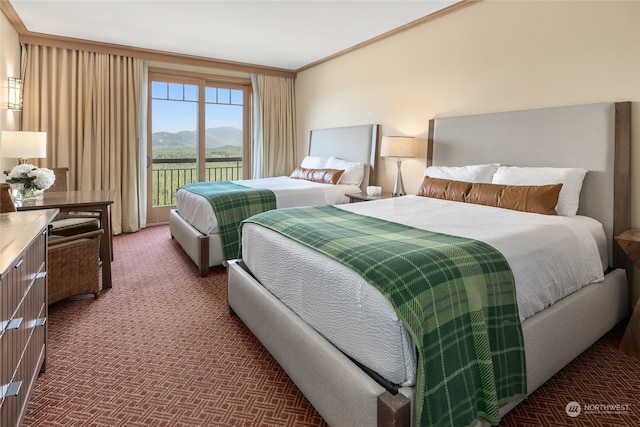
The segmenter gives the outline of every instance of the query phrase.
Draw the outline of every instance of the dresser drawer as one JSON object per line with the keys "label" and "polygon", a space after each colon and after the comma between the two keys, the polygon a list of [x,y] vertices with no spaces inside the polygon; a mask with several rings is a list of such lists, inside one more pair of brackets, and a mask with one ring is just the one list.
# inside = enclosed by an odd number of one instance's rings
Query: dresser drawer
{"label": "dresser drawer", "polygon": [[15,261],[7,271],[0,285],[1,287],[2,302],[3,308],[0,308],[0,321],[6,322],[12,318],[15,311],[24,298],[29,288],[40,272],[44,271],[46,255],[46,235],[39,235],[30,247],[26,249],[22,256]]}

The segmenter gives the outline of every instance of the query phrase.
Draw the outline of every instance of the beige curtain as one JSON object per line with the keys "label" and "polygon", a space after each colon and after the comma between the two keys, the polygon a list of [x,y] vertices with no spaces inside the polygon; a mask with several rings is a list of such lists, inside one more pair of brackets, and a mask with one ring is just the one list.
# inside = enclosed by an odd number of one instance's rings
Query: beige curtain
{"label": "beige curtain", "polygon": [[254,95],[254,153],[253,178],[287,175],[292,173],[296,165],[295,116],[295,92],[294,79],[274,76],[260,75],[252,75],[252,83]]}
{"label": "beige curtain", "polygon": [[36,45],[27,44],[22,47],[24,94],[22,124],[23,130],[46,131],[48,143],[46,167],[70,167],[70,190],[115,190],[116,197],[112,208],[113,234],[138,231],[142,222],[139,209],[140,191],[139,183],[140,167],[139,115],[143,77],[143,63],[141,59]]}

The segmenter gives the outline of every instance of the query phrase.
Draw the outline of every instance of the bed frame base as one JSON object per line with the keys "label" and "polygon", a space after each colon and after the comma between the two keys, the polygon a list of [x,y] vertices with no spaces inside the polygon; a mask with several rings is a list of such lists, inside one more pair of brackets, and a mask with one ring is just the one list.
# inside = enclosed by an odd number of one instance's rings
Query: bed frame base
{"label": "bed frame base", "polygon": [[169,222],[171,235],[181,246],[187,254],[195,263],[199,271],[201,277],[207,276],[209,271],[209,267],[223,264],[224,261],[221,250],[221,246],[218,235],[204,235],[182,218],[177,210],[173,208],[170,212]]}
{"label": "bed frame base", "polygon": [[[397,395],[393,396],[314,330],[293,313],[268,291],[236,260],[228,263],[228,303],[231,311],[238,316],[276,360],[327,423],[333,426],[413,426],[413,411],[414,387],[402,387]],[[606,275],[603,282],[589,285],[523,322],[523,327],[529,395],[628,315],[628,293],[626,272],[619,268]],[[500,411],[501,417],[521,402],[515,401],[503,406]]]}
{"label": "bed frame base", "polygon": [[388,392],[386,392],[378,396],[378,409],[377,414],[379,426],[398,427],[405,426],[409,426],[411,422],[411,403],[406,397],[400,394],[395,395],[395,396]]}

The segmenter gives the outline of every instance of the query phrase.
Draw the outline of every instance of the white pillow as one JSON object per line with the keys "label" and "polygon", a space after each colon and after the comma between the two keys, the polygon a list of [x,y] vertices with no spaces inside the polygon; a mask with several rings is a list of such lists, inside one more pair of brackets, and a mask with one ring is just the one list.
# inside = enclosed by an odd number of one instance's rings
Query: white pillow
{"label": "white pillow", "polygon": [[532,167],[522,167],[500,166],[494,175],[492,182],[496,184],[519,185],[542,185],[559,183],[563,184],[559,197],[558,204],[556,208],[558,215],[565,216],[572,216],[576,215],[579,205],[579,199],[582,185],[587,169],[577,168]]}
{"label": "white pillow", "polygon": [[332,169],[340,169],[345,171],[339,183],[340,184],[348,184],[360,186],[364,177],[364,163],[352,162],[333,157],[330,157],[325,166],[325,168]]}
{"label": "white pillow", "polygon": [[484,164],[480,165],[472,165],[456,167],[450,166],[430,166],[425,169],[424,175],[433,178],[437,178],[468,182],[491,183],[494,174],[498,168],[500,164]]}
{"label": "white pillow", "polygon": [[302,161],[300,167],[307,169],[324,169],[326,165],[328,159],[324,157],[312,156],[306,156]]}

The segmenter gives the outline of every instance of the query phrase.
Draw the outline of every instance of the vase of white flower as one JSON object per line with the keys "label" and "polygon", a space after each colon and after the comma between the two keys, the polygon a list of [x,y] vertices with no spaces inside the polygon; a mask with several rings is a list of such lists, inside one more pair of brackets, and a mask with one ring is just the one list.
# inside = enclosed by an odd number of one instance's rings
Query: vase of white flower
{"label": "vase of white flower", "polygon": [[55,181],[55,175],[51,169],[36,167],[30,164],[21,164],[14,167],[10,172],[6,181],[11,184],[13,197],[18,197],[22,200],[30,198],[36,197],[52,185]]}

